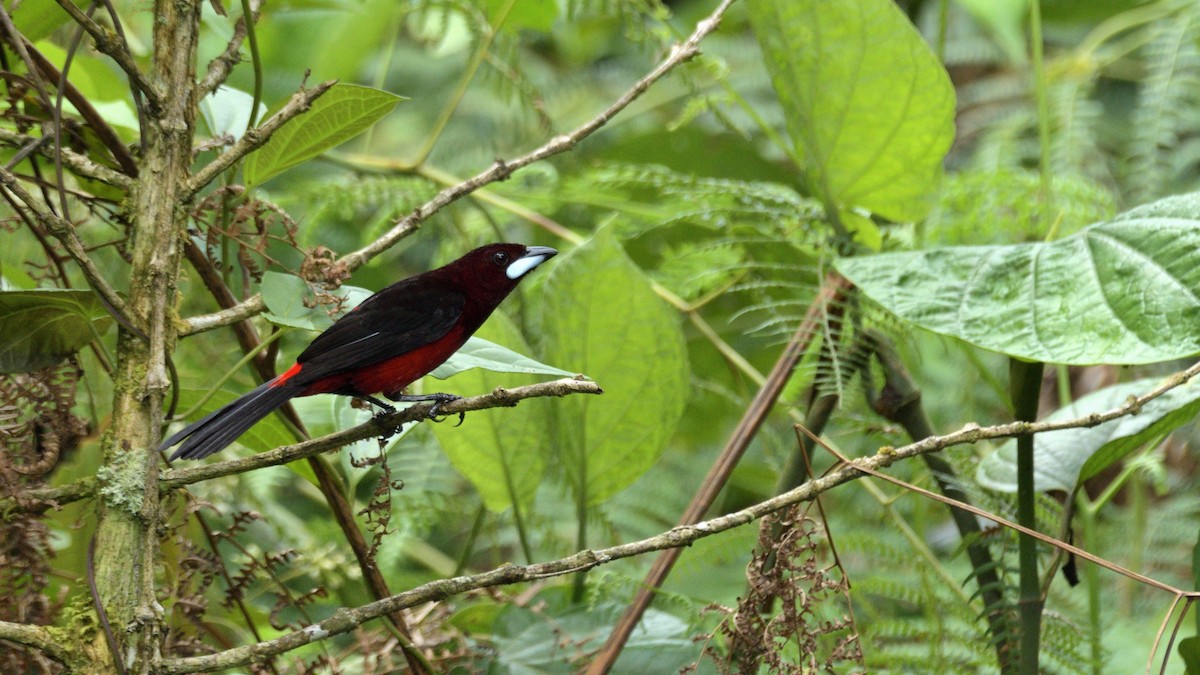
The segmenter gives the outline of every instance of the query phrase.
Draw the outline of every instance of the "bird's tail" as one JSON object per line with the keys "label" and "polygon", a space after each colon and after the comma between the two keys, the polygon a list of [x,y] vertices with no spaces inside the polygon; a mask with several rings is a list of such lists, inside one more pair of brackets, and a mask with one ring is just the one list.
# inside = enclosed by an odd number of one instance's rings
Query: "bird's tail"
{"label": "bird's tail", "polygon": [[159,447],[160,451],[183,441],[181,447],[172,454],[170,459],[200,459],[225,448],[256,423],[301,392],[301,388],[287,383],[279,383],[277,378],[262,385],[205,417],[193,423],[165,440]]}

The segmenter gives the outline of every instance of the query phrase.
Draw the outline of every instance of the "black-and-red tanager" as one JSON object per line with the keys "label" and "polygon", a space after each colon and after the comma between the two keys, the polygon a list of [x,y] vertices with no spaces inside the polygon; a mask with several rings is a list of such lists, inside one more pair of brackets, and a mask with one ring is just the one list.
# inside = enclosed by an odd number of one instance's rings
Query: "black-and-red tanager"
{"label": "black-and-red tanager", "polygon": [[258,421],[294,397],[328,393],[357,397],[387,406],[372,395],[380,393],[392,400],[451,400],[458,397],[447,394],[403,396],[404,388],[444,362],[465,343],[526,274],[557,253],[553,248],[515,244],[492,244],[474,250],[448,265],[401,281],[375,293],[316,337],[287,371],[163,441],[160,450],[184,441],[171,458],[199,459],[225,448]]}

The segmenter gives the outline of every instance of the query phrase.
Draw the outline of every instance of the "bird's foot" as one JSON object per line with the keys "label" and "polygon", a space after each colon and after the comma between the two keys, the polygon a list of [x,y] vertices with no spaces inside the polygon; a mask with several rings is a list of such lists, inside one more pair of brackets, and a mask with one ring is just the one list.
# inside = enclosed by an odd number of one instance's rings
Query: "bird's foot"
{"label": "bird's foot", "polygon": [[[457,395],[445,393],[433,393],[435,394],[388,396],[395,401],[415,402],[434,401],[427,415],[431,421],[439,423],[443,421],[444,417],[440,415],[439,411],[441,406],[447,403],[461,399],[463,397]],[[459,422],[455,426],[461,425],[465,419],[465,412],[459,412]]]}
{"label": "bird's foot", "polygon": [[[445,403],[461,399],[461,396],[450,394],[439,394],[432,405],[428,414],[428,418],[435,423],[439,423],[445,420],[445,416],[439,417],[439,409]],[[465,412],[458,412],[459,419],[455,427],[462,425],[465,420]]]}

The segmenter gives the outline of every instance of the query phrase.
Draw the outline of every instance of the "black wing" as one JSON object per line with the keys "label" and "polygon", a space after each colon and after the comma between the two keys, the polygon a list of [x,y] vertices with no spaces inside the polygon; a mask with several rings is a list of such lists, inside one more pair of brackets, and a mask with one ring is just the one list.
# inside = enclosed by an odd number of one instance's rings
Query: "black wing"
{"label": "black wing", "polygon": [[462,316],[466,301],[465,297],[458,289],[426,283],[410,283],[416,279],[409,279],[390,286],[370,297],[323,332],[298,356],[297,362],[304,365],[302,372],[303,381],[311,382],[324,377],[355,370],[399,356],[437,340],[446,335]]}

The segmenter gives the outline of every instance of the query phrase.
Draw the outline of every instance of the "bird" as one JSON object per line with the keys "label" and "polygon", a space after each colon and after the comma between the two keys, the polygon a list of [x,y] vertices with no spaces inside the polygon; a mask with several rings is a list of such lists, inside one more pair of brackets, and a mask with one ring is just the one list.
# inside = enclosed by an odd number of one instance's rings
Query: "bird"
{"label": "bird", "polygon": [[477,248],[445,266],[404,279],[373,294],[317,336],[286,371],[164,440],[159,447],[160,452],[182,442],[169,459],[200,459],[226,448],[257,422],[293,398],[325,393],[361,398],[389,410],[393,407],[375,397],[378,393],[393,401],[435,401],[429,416],[434,417],[440,404],[460,397],[450,394],[404,395],[404,388],[448,360],[473,334],[527,274],[557,254],[554,248],[497,242]]}

